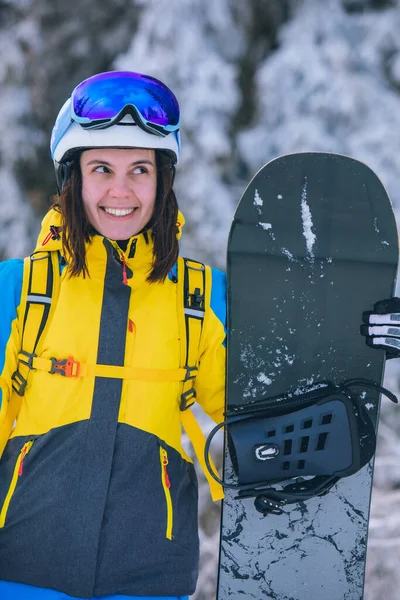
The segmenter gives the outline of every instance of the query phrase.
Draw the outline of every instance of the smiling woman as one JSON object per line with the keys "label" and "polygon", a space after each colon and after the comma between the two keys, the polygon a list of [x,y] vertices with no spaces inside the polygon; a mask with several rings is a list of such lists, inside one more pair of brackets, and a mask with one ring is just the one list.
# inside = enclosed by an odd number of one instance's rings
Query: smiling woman
{"label": "smiling woman", "polygon": [[199,562],[197,482],[193,464],[182,447],[181,435],[187,399],[196,399],[216,422],[222,421],[225,373],[225,275],[202,264],[179,257],[179,240],[184,221],[172,186],[180,149],[178,104],[170,89],[154,78],[130,72],[111,72],[96,75],[78,85],[60,112],[52,133],[51,149],[59,192],[44,220],[35,251],[24,261],[10,261],[0,264],[0,385],[2,392],[0,422],[0,528],[0,600],[56,600],[102,598],[106,600],[184,600],[195,591]]}

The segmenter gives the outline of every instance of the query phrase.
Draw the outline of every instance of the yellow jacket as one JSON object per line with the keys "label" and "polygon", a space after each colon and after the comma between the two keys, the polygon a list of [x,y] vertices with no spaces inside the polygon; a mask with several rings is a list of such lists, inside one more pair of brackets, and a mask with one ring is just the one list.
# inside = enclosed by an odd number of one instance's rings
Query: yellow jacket
{"label": "yellow jacket", "polygon": [[[193,466],[182,448],[179,401],[182,390],[182,382],[100,377],[89,374],[84,377],[65,377],[38,370],[31,373],[17,421],[0,463],[0,578],[57,590],[74,596],[87,597],[113,594],[175,596],[193,594],[198,571],[197,484]],[[96,234],[87,246],[87,260],[90,277],[68,278],[68,267],[62,268],[60,291],[56,308],[43,344],[41,359],[72,356],[85,365],[111,365],[145,369],[177,370],[180,364],[180,346],[177,305],[181,302],[174,277],[150,285],[146,280],[153,258],[151,236],[140,234],[130,239],[125,253],[114,242]],[[225,282],[222,272],[212,270],[210,309],[206,311],[200,349],[200,364],[195,383],[198,402],[215,421],[222,420],[225,376]],[[3,419],[11,389],[11,375],[15,371],[20,344],[18,314],[18,302],[14,302],[14,318],[4,328],[3,369]],[[45,216],[36,249],[42,249],[51,225],[58,225],[59,215],[52,210]],[[44,248],[61,254],[61,240],[49,239]],[[17,298],[19,284],[8,281],[9,297]],[[13,272],[23,272],[19,261],[13,265]]]}

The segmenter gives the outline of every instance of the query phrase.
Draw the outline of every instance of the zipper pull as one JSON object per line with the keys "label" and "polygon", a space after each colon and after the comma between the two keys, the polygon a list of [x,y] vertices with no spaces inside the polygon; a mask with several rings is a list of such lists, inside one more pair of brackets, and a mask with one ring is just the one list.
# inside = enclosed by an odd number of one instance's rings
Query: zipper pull
{"label": "zipper pull", "polygon": [[18,476],[22,476],[23,472],[23,465],[24,459],[27,453],[29,448],[27,444],[22,448],[21,453],[21,458],[19,466],[18,475]]}
{"label": "zipper pull", "polygon": [[121,252],[122,271],[123,277],[123,282],[126,286],[128,283],[127,277],[126,262],[125,257],[123,253]]}
{"label": "zipper pull", "polygon": [[167,471],[168,459],[166,452],[164,450],[163,455],[163,462],[165,481],[166,485],[169,490],[171,486],[171,485],[168,473]]}

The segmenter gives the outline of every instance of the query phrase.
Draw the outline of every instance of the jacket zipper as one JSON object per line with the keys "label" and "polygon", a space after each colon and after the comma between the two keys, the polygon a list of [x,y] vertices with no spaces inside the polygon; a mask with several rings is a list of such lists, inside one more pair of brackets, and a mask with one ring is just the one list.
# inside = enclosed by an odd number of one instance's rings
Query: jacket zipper
{"label": "jacket zipper", "polygon": [[167,470],[168,460],[168,455],[165,449],[160,446],[161,477],[166,501],[167,515],[166,538],[172,540],[173,518],[173,508],[171,494],[170,489],[171,485]]}
{"label": "jacket zipper", "polygon": [[[117,242],[110,241],[115,251],[119,261],[122,267],[122,278],[124,285],[128,285],[126,256],[123,250],[118,246]],[[126,249],[127,255],[129,259],[134,258],[136,251],[136,246],[137,240],[135,237]]]}
{"label": "jacket zipper", "polygon": [[4,527],[9,505],[15,491],[18,482],[18,478],[23,475],[23,464],[25,456],[28,454],[35,440],[32,440],[25,443],[20,452],[14,468],[12,479],[0,513],[0,528]]}
{"label": "jacket zipper", "polygon": [[125,253],[121,253],[120,258],[121,258],[122,266],[123,282],[126,286],[128,283],[127,277],[126,260],[124,254]]}

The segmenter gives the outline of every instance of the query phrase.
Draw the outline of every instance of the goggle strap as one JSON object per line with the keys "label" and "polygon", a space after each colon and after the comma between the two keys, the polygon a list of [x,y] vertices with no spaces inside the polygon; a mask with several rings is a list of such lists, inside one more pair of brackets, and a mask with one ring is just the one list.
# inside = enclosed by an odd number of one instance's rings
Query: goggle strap
{"label": "goggle strap", "polygon": [[132,116],[135,124],[147,132],[164,137],[170,133],[179,130],[179,124],[175,127],[167,126],[171,127],[170,131],[166,131],[166,127],[157,125],[144,120],[138,109],[131,104],[126,105],[114,118],[98,120],[88,123],[82,122],[82,120],[74,114],[72,103],[71,105],[72,119],[79,124],[85,129],[105,129],[117,124],[130,126],[132,123],[121,123],[122,119],[128,114]]}

